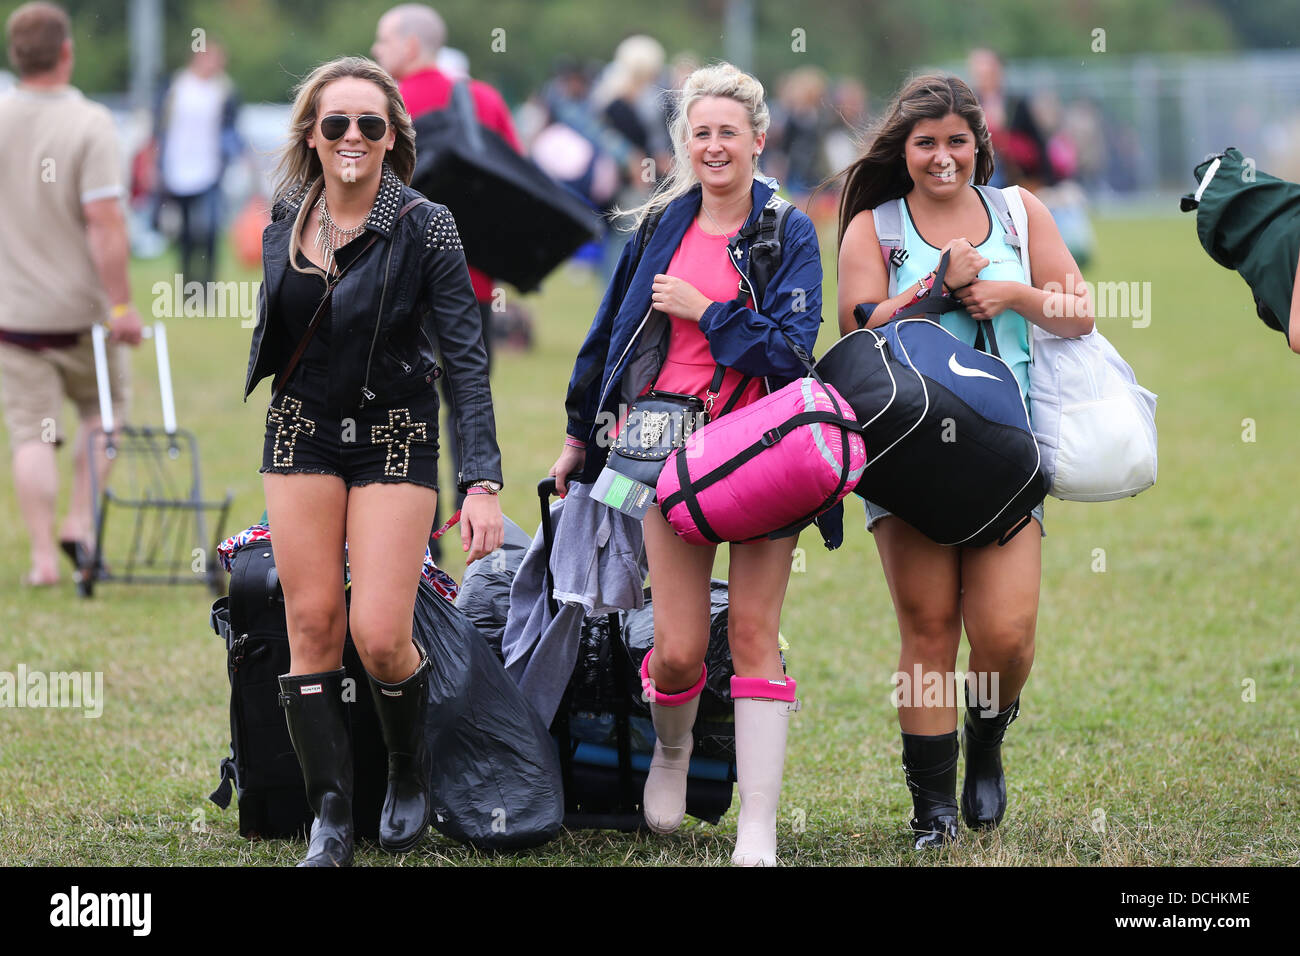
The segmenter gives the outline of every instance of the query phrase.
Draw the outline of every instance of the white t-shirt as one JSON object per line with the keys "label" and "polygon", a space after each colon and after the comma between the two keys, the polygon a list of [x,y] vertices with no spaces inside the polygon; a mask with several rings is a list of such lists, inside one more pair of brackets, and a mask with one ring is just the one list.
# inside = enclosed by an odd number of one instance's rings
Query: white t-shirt
{"label": "white t-shirt", "polygon": [[178,73],[172,88],[168,110],[166,139],[163,145],[163,183],[168,192],[178,196],[188,196],[203,193],[217,183],[221,170],[220,142],[222,111],[226,96],[226,87],[222,80],[201,78],[186,70]]}

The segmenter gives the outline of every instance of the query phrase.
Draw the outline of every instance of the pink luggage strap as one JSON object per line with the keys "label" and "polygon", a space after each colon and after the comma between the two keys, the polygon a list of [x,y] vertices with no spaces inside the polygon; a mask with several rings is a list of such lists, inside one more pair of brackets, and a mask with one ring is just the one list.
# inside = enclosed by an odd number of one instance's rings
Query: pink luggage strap
{"label": "pink luggage strap", "polygon": [[[659,505],[665,515],[678,504],[684,503],[699,532],[716,545],[724,540],[709,524],[699,504],[698,494],[728,476],[799,427],[816,423],[832,424],[862,434],[861,426],[836,412],[816,410],[795,415],[781,425],[764,432],[760,439],[721,465],[697,479],[692,480],[686,455],[679,452],[673,455],[679,484],[678,490],[667,496]],[[787,334],[783,333],[793,352],[805,366],[809,376],[824,386],[807,352]],[[777,538],[795,533],[819,514],[819,509],[782,528],[760,537]],[[851,467],[850,458],[845,455],[839,483],[829,500],[834,502],[847,482]],[[832,399],[838,410],[838,403]]]}

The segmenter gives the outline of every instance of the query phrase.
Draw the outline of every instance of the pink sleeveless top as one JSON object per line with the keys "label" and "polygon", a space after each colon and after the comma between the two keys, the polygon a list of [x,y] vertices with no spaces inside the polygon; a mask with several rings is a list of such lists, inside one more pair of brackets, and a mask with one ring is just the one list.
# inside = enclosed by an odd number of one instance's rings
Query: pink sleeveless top
{"label": "pink sleeveless top", "polygon": [[[694,220],[680,242],[665,274],[687,281],[711,301],[726,302],[735,299],[739,290],[740,274],[731,263],[727,245],[729,236],[708,234]],[[717,364],[710,351],[707,339],[695,321],[670,316],[671,334],[668,356],[652,388],[659,390],[705,397],[714,375]],[[715,414],[729,401],[744,376],[735,369],[727,368],[716,402]],[[763,379],[759,377],[751,381],[734,407],[744,407],[766,395]]]}

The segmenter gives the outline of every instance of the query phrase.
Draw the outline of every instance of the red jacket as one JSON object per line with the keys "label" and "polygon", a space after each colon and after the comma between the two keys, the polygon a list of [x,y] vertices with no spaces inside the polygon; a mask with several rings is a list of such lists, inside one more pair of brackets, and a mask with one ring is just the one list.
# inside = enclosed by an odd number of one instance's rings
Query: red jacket
{"label": "red jacket", "polygon": [[[399,90],[412,119],[429,112],[446,108],[449,104],[454,83],[450,77],[435,68],[428,68],[409,75],[399,82]],[[491,86],[483,82],[470,79],[470,90],[480,122],[503,137],[517,152],[521,150],[509,110],[500,94]],[[470,265],[469,270],[475,296],[479,302],[486,302],[492,299],[493,281],[489,276]]]}

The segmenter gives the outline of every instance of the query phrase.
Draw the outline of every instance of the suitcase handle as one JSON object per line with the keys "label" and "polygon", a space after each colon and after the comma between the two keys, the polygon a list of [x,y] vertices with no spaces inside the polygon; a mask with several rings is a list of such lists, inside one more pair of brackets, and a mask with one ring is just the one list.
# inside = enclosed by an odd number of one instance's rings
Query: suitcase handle
{"label": "suitcase handle", "polygon": [[550,498],[557,494],[556,479],[549,476],[538,483],[537,488],[540,502],[541,522],[544,546],[544,553],[546,557],[543,587],[548,606],[553,617],[558,613],[558,607],[553,596],[554,584],[551,571],[550,563],[554,541],[554,529],[550,512]]}
{"label": "suitcase handle", "polygon": [[[554,602],[553,593],[554,586],[550,563],[554,541],[554,530],[550,510],[550,499],[557,494],[556,478],[549,476],[538,482],[537,489],[540,504],[541,522],[546,560],[544,583],[546,597],[552,616],[558,613],[558,605]],[[567,478],[570,482],[581,479],[581,472],[574,472]]]}

